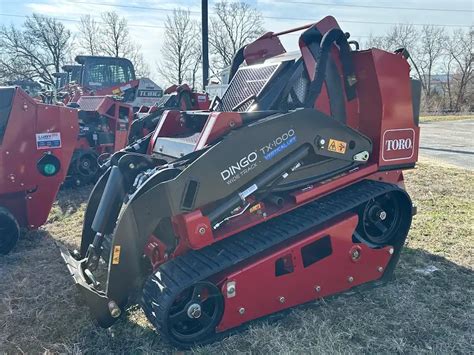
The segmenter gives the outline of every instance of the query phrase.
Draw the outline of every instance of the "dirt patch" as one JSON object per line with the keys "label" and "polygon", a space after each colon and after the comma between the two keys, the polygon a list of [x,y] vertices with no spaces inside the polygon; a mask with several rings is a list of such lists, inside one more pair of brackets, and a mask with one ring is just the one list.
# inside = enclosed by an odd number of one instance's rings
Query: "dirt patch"
{"label": "dirt patch", "polygon": [[[420,353],[474,353],[473,259],[474,180],[471,172],[439,165],[423,160],[416,169],[406,173],[407,188],[419,208],[407,244],[396,272],[397,280],[387,286],[349,296],[341,295],[294,308],[277,321],[259,321],[251,323],[248,329],[206,347],[193,349],[198,353],[224,353],[247,352],[268,353],[281,352],[310,353],[395,352]],[[94,325],[86,307],[77,304],[77,293],[55,244],[56,240],[76,248],[79,244],[83,214],[90,187],[73,191],[69,190],[61,192],[45,227],[41,231],[28,233],[13,252],[0,260],[0,352],[18,353],[23,352],[36,353],[40,352],[103,353],[171,352],[175,350],[162,342],[138,307],[131,308],[123,318],[110,329],[104,330]]]}

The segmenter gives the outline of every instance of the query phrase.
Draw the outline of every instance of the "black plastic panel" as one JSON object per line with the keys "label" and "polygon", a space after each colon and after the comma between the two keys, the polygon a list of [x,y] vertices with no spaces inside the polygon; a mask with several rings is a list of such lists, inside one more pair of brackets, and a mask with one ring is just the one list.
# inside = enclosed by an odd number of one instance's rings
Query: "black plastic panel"
{"label": "black plastic panel", "polygon": [[422,89],[421,80],[411,79],[412,102],[413,108],[413,116],[414,122],[418,127],[419,125],[419,116],[420,112],[421,96]]}
{"label": "black plastic panel", "polygon": [[10,114],[15,93],[15,88],[11,87],[6,88],[0,88],[0,145],[1,145],[8,125],[9,119]]}

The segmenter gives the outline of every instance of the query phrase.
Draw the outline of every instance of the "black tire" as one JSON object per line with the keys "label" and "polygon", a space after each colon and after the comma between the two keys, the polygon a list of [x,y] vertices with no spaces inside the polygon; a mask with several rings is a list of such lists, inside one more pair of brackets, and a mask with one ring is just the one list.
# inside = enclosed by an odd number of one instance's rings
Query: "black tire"
{"label": "black tire", "polygon": [[0,207],[0,255],[5,255],[9,253],[13,249],[17,242],[19,238],[20,234],[20,228],[18,223],[16,219],[6,208]]}

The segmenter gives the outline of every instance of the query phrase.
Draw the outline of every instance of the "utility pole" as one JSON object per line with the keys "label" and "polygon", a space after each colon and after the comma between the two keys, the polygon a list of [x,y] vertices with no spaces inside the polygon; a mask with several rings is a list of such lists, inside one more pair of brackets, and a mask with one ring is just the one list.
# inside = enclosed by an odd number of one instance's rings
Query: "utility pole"
{"label": "utility pole", "polygon": [[203,82],[203,89],[204,91],[208,83],[209,75],[209,60],[208,37],[208,0],[202,0],[202,66],[203,72],[202,70]]}

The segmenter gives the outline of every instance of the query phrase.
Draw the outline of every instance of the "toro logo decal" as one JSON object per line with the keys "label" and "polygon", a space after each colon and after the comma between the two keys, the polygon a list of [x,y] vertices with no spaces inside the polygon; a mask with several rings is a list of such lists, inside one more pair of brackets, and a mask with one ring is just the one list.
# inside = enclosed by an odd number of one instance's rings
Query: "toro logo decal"
{"label": "toro logo decal", "polygon": [[411,129],[394,129],[388,130],[384,132],[383,137],[382,159],[385,161],[404,160],[412,158],[414,154],[415,140],[415,130]]}

